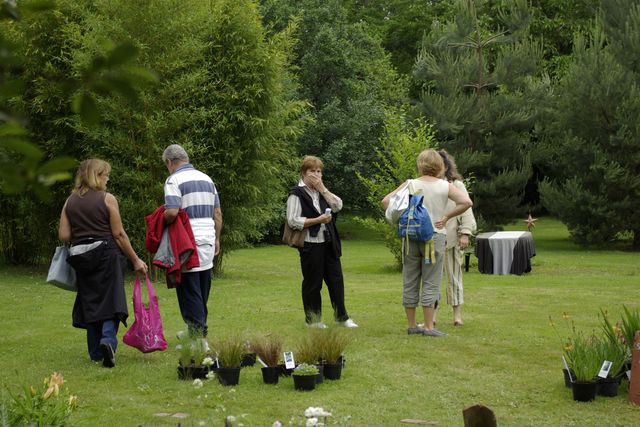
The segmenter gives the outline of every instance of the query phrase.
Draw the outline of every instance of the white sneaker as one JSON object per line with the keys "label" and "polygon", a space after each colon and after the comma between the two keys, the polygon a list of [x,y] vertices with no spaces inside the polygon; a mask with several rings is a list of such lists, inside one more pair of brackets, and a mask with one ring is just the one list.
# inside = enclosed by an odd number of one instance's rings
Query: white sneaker
{"label": "white sneaker", "polygon": [[350,318],[343,322],[341,322],[341,325],[347,328],[358,328],[358,325]]}
{"label": "white sneaker", "polygon": [[322,322],[319,322],[315,323],[308,324],[306,325],[310,328],[325,329],[327,328],[327,325]]}

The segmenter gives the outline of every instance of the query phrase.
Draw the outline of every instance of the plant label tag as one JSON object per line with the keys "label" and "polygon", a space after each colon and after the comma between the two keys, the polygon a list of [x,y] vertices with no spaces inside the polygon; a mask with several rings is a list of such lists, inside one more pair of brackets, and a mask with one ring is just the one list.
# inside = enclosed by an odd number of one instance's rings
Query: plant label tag
{"label": "plant label tag", "polygon": [[570,369],[566,360],[564,356],[562,356],[562,360],[565,368],[568,373],[569,379],[572,383],[573,382],[573,378],[571,374],[571,369]]}
{"label": "plant label tag", "polygon": [[632,379],[631,378],[631,370],[627,370],[626,373],[628,380]]}
{"label": "plant label tag", "polygon": [[269,366],[265,363],[264,362],[260,357],[257,357],[256,359],[263,367],[267,367]]}
{"label": "plant label tag", "polygon": [[612,362],[605,360],[602,365],[598,374],[598,377],[603,378],[607,378],[609,372],[611,368]]}
{"label": "plant label tag", "polygon": [[214,364],[217,369],[220,368],[220,364],[219,363],[217,355],[214,361]]}
{"label": "plant label tag", "polygon": [[286,370],[287,369],[294,369],[295,367],[295,363],[294,359],[293,352],[285,352],[283,353],[285,365]]}

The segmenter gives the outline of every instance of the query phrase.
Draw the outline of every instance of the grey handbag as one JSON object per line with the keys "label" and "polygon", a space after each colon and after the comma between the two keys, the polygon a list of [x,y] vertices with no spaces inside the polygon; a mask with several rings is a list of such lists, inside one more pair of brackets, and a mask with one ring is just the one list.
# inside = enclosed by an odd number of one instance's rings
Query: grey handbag
{"label": "grey handbag", "polygon": [[71,291],[77,291],[76,274],[72,266],[66,261],[69,256],[69,250],[67,245],[57,247],[53,256],[47,277],[47,282],[63,289]]}

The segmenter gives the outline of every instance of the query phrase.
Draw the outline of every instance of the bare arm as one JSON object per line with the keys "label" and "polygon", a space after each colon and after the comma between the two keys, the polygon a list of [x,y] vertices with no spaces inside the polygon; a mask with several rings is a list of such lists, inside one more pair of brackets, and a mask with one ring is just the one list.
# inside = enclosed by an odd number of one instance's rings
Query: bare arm
{"label": "bare arm", "polygon": [[69,242],[71,239],[71,229],[70,224],[68,218],[66,214],[66,207],[67,203],[66,202],[62,209],[60,219],[58,233],[59,239],[64,242]]}
{"label": "bare arm", "polygon": [[165,209],[164,213],[163,214],[165,224],[170,224],[174,222],[178,215],[179,208],[171,208],[169,209]]}
{"label": "bare arm", "polygon": [[214,214],[213,216],[215,228],[215,238],[216,236],[215,245],[215,250],[214,255],[218,255],[220,251],[220,239],[223,222],[222,212],[220,208],[214,208]]}
{"label": "bare arm", "polygon": [[111,231],[114,238],[117,244],[123,252],[132,263],[135,271],[138,273],[146,273],[148,269],[147,265],[139,258],[132,247],[129,239],[124,229],[120,215],[118,203],[115,197],[111,194],[107,193],[105,200],[109,214]]}
{"label": "bare arm", "polygon": [[461,214],[474,205],[469,197],[469,196],[460,190],[456,188],[453,184],[449,183],[449,187],[448,198],[454,202],[455,206],[448,212],[446,212],[442,218],[434,223],[437,229],[443,228],[448,220]]}
{"label": "bare arm", "polygon": [[405,186],[407,185],[408,181],[408,180],[401,184],[394,190],[388,194],[382,199],[381,203],[384,209],[386,210],[390,201],[393,196]]}

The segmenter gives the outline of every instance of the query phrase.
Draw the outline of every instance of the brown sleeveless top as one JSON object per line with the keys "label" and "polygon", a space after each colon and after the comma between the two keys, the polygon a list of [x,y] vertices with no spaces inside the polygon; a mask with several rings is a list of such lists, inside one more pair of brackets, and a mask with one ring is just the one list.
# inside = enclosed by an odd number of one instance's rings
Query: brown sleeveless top
{"label": "brown sleeveless top", "polygon": [[111,237],[112,235],[109,218],[109,214],[105,200],[107,192],[103,191],[98,191],[90,189],[87,193],[81,196],[74,192],[68,199],[65,211],[71,227],[71,239],[73,245],[84,239]]}

